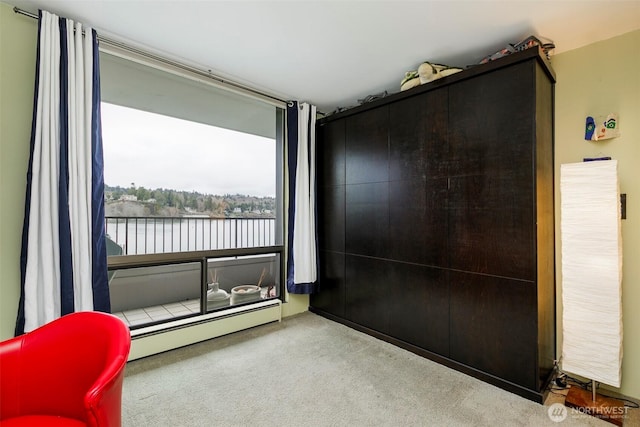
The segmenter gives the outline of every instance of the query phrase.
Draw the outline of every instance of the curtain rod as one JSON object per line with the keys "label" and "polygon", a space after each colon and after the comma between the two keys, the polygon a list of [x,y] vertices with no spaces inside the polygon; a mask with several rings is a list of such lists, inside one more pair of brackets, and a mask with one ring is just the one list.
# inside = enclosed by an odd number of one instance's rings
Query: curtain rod
{"label": "curtain rod", "polygon": [[[98,41],[136,54],[165,64],[174,67],[184,70],[215,81],[223,85],[230,86],[243,91],[249,92],[255,95],[273,100],[286,105],[287,101],[281,99],[271,95],[226,79],[215,75],[209,71],[205,71],[189,65],[160,56],[138,48],[133,47],[125,43],[121,42],[98,35],[97,37]],[[37,20],[38,15],[16,7],[13,7],[14,12]]]}

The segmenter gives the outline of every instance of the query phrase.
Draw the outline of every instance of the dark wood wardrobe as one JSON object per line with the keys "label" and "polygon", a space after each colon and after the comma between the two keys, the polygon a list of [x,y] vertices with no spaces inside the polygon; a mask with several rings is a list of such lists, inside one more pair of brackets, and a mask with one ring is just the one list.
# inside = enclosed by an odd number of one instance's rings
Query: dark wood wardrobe
{"label": "dark wood wardrobe", "polygon": [[320,291],[312,296],[309,310],[541,403],[555,364],[555,298],[553,182],[554,72],[536,47],[319,120],[317,124],[317,167],[320,267]]}

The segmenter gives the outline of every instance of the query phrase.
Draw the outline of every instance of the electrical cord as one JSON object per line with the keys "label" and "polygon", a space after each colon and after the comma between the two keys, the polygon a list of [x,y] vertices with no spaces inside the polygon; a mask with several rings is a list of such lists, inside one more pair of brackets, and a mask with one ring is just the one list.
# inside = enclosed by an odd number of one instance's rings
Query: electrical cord
{"label": "electrical cord", "polygon": [[[590,382],[582,381],[574,377],[567,375],[566,373],[560,372],[555,381],[550,382],[548,388],[550,392],[557,395],[563,394],[555,392],[554,390],[562,390],[566,389],[568,385],[579,387],[587,391],[592,391],[592,383]],[[625,407],[636,409],[640,408],[640,404],[634,400],[606,394],[600,391],[598,392],[601,396],[623,402]],[[554,388],[554,383],[559,388]]]}

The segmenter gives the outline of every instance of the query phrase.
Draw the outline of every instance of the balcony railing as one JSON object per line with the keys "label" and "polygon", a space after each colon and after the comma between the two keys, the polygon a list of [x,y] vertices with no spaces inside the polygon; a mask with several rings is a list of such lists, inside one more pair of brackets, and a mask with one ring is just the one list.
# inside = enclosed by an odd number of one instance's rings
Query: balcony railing
{"label": "balcony railing", "polygon": [[274,246],[280,243],[276,241],[276,219],[263,217],[239,218],[178,217],[106,217],[106,232],[112,242],[116,243],[119,247],[108,248],[109,255],[131,255],[208,250],[244,248]]}

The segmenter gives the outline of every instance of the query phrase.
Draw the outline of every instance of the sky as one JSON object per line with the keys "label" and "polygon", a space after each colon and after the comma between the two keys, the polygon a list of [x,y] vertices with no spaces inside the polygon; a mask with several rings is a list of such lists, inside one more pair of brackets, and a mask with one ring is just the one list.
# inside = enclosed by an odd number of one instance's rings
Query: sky
{"label": "sky", "polygon": [[276,149],[275,140],[243,133],[106,103],[101,103],[105,185],[129,188],[133,184],[150,189],[162,188],[216,195],[239,194],[263,197],[268,196],[275,197]]}

